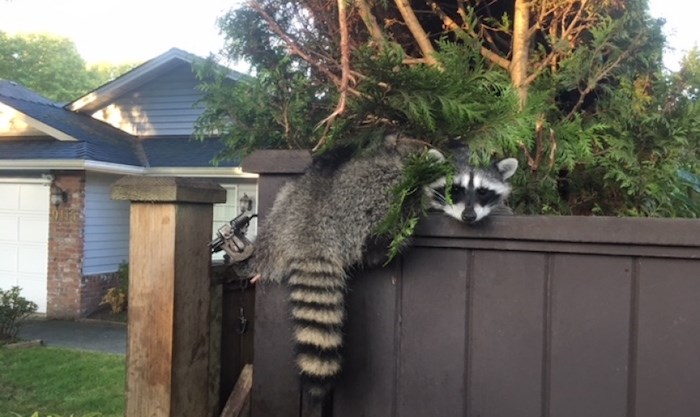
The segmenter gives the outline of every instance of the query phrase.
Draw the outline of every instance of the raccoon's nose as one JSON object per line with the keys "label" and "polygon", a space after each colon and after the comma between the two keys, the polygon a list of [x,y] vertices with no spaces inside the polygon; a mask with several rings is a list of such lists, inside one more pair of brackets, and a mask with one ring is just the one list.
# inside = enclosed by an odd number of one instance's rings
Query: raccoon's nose
{"label": "raccoon's nose", "polygon": [[463,221],[468,223],[472,223],[476,221],[477,217],[476,213],[473,211],[468,211],[464,210],[462,214],[462,219]]}

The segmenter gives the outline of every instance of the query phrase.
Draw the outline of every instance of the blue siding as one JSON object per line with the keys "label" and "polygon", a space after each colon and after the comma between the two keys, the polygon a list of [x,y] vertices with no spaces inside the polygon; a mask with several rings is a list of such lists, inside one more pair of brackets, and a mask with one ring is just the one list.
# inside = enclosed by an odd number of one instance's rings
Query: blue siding
{"label": "blue siding", "polygon": [[167,73],[119,97],[110,105],[98,111],[93,115],[97,118],[102,119],[129,133],[140,136],[191,135],[196,121],[203,111],[203,105],[195,106],[196,101],[202,98],[202,93],[195,88],[198,82],[189,64],[183,63]]}
{"label": "blue siding", "polygon": [[117,270],[120,263],[128,259],[129,251],[129,201],[115,201],[111,199],[111,185],[120,177],[111,175],[87,172],[86,179],[85,212],[85,252],[83,270],[83,275],[90,275],[113,272]]}

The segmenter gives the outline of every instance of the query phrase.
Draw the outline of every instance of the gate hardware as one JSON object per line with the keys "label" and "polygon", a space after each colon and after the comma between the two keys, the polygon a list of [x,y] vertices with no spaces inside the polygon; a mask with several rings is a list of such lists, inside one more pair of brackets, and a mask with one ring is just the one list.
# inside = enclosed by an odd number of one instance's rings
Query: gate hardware
{"label": "gate hardware", "polygon": [[226,253],[224,259],[227,264],[234,264],[242,262],[251,257],[254,251],[254,244],[245,236],[251,220],[257,216],[257,214],[248,214],[243,212],[217,230],[217,236],[209,245],[213,254],[222,250]]}

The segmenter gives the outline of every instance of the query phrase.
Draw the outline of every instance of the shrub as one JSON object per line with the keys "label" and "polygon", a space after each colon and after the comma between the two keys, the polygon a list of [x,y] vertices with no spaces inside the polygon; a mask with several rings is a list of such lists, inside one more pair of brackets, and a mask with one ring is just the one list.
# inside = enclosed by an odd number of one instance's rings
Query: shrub
{"label": "shrub", "polygon": [[109,289],[103,298],[100,305],[109,305],[113,314],[118,314],[126,310],[128,303],[128,282],[129,268],[127,262],[122,262],[119,266],[117,273],[118,277],[119,285]]}
{"label": "shrub", "polygon": [[36,311],[38,307],[34,302],[28,300],[20,295],[21,287],[13,286],[7,291],[0,289],[0,341],[5,340],[14,340],[18,334],[21,320],[25,318]]}

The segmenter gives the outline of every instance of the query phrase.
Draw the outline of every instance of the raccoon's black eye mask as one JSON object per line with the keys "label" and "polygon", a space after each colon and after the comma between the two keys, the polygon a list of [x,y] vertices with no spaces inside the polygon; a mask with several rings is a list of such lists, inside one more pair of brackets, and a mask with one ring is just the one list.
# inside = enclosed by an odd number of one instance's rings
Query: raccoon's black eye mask
{"label": "raccoon's black eye mask", "polygon": [[479,204],[483,206],[488,205],[497,201],[499,196],[495,191],[484,187],[480,187],[476,189],[476,194]]}
{"label": "raccoon's black eye mask", "polygon": [[[465,200],[468,192],[465,187],[458,183],[454,183],[449,187],[441,187],[435,190],[437,194],[445,197],[444,204],[456,204]],[[499,196],[495,191],[485,187],[480,187],[474,190],[475,200],[479,205],[485,206],[493,203],[497,201]]]}
{"label": "raccoon's black eye mask", "polygon": [[463,200],[466,195],[466,189],[459,184],[454,184],[446,190],[448,196],[448,200],[449,204],[453,204],[458,201]]}

